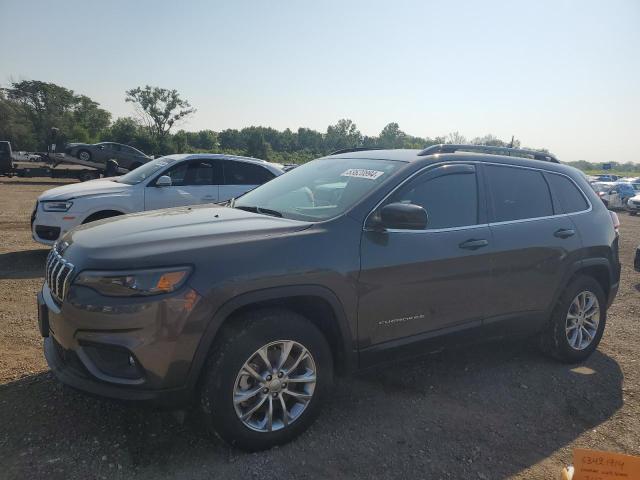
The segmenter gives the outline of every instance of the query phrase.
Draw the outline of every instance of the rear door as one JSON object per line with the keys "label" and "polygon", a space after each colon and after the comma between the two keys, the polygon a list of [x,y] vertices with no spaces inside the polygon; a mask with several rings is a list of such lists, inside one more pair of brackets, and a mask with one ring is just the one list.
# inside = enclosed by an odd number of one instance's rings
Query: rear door
{"label": "rear door", "polygon": [[487,324],[498,320],[508,320],[507,329],[535,329],[551,306],[568,270],[580,254],[580,239],[572,220],[553,201],[549,185],[542,171],[530,168],[502,165],[483,165],[487,185],[490,227],[494,244],[494,249]]}
{"label": "rear door", "polygon": [[266,168],[257,164],[232,159],[222,160],[224,172],[224,184],[220,186],[219,193],[219,201],[225,201],[243,194],[270,180],[276,176]]}
{"label": "rear door", "polygon": [[145,189],[145,210],[149,210],[187,205],[217,202],[219,198],[218,191],[222,178],[222,168],[218,160],[204,159],[196,159],[182,162],[173,166],[163,173],[172,179],[172,185],[167,187],[157,187],[155,181],[150,183]]}
{"label": "rear door", "polygon": [[422,206],[428,214],[427,228],[419,231],[407,230],[364,231],[361,244],[361,263],[358,326],[363,347],[431,332],[469,325],[479,326],[485,312],[490,271],[491,245],[490,231],[487,225],[481,185],[476,174],[476,167],[471,164],[453,164],[430,169],[418,175],[394,192],[380,207],[393,202],[411,203]]}

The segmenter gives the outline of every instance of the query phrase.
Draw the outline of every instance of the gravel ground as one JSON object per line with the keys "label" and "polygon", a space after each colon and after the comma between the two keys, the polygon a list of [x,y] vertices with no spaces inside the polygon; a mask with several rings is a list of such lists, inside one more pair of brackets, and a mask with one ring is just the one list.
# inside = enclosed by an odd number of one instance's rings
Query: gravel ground
{"label": "gravel ground", "polygon": [[401,363],[337,381],[332,397],[316,424],[295,442],[267,452],[246,454],[207,437],[194,415],[157,410],[89,397],[60,385],[48,371],[42,355],[34,300],[42,281],[43,264],[47,251],[30,239],[29,215],[37,194],[60,183],[46,179],[2,179],[0,185],[3,208],[0,214],[0,425],[0,478],[140,478],[144,479],[179,478],[349,478],[556,479],[562,466],[570,463],[572,447],[607,449],[640,455],[640,335],[637,324],[640,307],[640,275],[632,270],[632,255],[640,238],[640,218],[621,214],[622,284],[599,349],[583,366],[561,365],[542,356],[526,342],[494,343],[458,351],[443,352],[417,361]]}

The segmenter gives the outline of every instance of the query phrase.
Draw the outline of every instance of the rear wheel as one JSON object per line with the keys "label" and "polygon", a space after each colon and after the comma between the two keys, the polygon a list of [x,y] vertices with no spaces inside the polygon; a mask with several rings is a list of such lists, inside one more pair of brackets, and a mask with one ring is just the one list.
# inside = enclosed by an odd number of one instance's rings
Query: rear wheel
{"label": "rear wheel", "polygon": [[82,182],[88,181],[99,178],[100,176],[101,175],[97,172],[90,172],[86,171],[88,172],[83,172],[78,175],[78,179]]}
{"label": "rear wheel", "polygon": [[210,429],[230,444],[249,451],[263,450],[288,442],[306,430],[319,414],[321,403],[334,378],[331,351],[322,333],[307,319],[293,312],[282,309],[265,309],[249,313],[236,320],[233,327],[225,329],[216,343],[203,374],[203,384],[201,394],[201,405],[205,420]]}
{"label": "rear wheel", "polygon": [[601,286],[594,278],[587,276],[578,276],[571,281],[559,299],[547,328],[542,334],[541,342],[544,350],[561,361],[570,362],[579,362],[588,358],[598,346],[604,331],[606,320],[606,297]]}
{"label": "rear wheel", "polygon": [[637,211],[629,211],[630,216],[635,216],[637,215]]}

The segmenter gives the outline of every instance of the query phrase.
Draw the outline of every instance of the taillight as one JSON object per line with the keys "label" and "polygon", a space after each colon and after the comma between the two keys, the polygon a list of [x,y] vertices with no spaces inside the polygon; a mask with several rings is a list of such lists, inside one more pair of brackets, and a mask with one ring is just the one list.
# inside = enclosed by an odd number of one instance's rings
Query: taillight
{"label": "taillight", "polygon": [[620,223],[618,215],[614,212],[610,210],[609,209],[609,213],[613,222],[614,231],[619,232]]}

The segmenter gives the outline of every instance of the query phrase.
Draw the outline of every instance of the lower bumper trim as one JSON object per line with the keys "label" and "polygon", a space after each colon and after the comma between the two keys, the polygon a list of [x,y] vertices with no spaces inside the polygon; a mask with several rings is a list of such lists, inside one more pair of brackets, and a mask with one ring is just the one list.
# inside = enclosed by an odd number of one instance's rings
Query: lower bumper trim
{"label": "lower bumper trim", "polygon": [[44,339],[44,352],[46,360],[51,370],[59,381],[73,388],[90,394],[119,400],[141,402],[149,402],[162,407],[179,407],[188,404],[192,397],[192,391],[185,387],[177,389],[163,390],[145,390],[111,385],[81,374],[81,373],[67,366],[60,357],[51,336]]}

